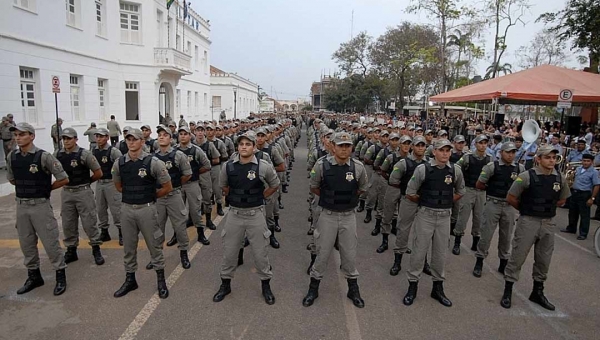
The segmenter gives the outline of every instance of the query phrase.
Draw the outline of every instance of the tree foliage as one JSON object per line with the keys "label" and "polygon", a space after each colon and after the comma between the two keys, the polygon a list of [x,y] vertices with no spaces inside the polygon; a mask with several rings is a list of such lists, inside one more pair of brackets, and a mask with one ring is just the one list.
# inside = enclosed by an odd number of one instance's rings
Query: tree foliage
{"label": "tree foliage", "polygon": [[336,62],[342,71],[347,75],[357,74],[362,74],[363,77],[367,75],[370,67],[369,54],[368,50],[372,42],[372,38],[365,32],[361,32],[349,41],[341,44],[337,51],[333,53],[332,57]]}
{"label": "tree foliage", "polygon": [[566,47],[566,43],[561,40],[556,33],[547,29],[544,29],[536,34],[533,40],[529,44],[521,46],[516,52],[519,62],[519,66],[526,69],[546,64],[553,65],[563,65],[568,59],[565,51]]}

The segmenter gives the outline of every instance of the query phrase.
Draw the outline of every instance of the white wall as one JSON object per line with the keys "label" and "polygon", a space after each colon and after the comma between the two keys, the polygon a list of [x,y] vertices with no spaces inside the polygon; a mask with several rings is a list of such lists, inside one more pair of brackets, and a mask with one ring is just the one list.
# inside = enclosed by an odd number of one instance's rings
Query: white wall
{"label": "white wall", "polygon": [[[221,96],[221,110],[214,107],[214,120],[218,119],[221,111],[224,109],[228,119],[234,119],[234,111],[236,112],[236,118],[241,119],[247,117],[250,112],[258,112],[259,105],[258,100],[258,86],[247,80],[234,74],[228,73],[229,74],[211,75],[211,92],[212,96]],[[237,102],[236,109],[234,110],[234,88],[237,93]]]}

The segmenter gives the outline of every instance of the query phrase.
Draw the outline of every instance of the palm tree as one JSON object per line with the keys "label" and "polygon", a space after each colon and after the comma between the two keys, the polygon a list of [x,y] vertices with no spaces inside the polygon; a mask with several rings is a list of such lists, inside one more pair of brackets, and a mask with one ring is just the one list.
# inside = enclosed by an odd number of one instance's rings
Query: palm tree
{"label": "palm tree", "polygon": [[512,73],[512,65],[509,63],[505,63],[501,65],[491,64],[486,70],[485,79],[490,79],[494,72],[495,70],[495,74],[499,74],[502,73],[505,75],[509,73]]}
{"label": "palm tree", "polygon": [[471,39],[471,33],[464,34],[458,29],[454,29],[455,34],[448,35],[447,41],[447,47],[456,46],[458,51],[458,56],[454,71],[453,80],[455,82],[459,75],[460,67],[464,65],[464,63],[461,63],[461,58],[462,54],[467,52],[468,47],[472,44]]}

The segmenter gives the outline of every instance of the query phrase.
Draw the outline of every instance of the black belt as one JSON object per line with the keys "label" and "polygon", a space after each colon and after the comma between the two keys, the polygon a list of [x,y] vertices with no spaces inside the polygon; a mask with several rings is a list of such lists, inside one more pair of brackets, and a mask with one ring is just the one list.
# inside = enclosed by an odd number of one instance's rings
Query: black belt
{"label": "black belt", "polygon": [[572,189],[571,188],[572,192],[577,193],[591,193],[591,190],[584,190]]}
{"label": "black belt", "polygon": [[4,142],[8,142],[13,140],[12,139],[3,139]]}

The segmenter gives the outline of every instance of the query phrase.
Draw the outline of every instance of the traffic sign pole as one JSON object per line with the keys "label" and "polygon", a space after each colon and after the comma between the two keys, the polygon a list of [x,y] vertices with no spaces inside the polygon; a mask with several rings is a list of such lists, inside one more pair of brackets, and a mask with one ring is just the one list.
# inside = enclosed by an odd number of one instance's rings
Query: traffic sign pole
{"label": "traffic sign pole", "polygon": [[58,101],[57,96],[59,92],[60,94],[60,81],[58,76],[53,76],[52,79],[52,91],[55,95],[55,113],[56,117],[57,141],[59,151],[62,147],[62,138],[61,140],[62,132],[62,128],[59,124],[59,120]]}

